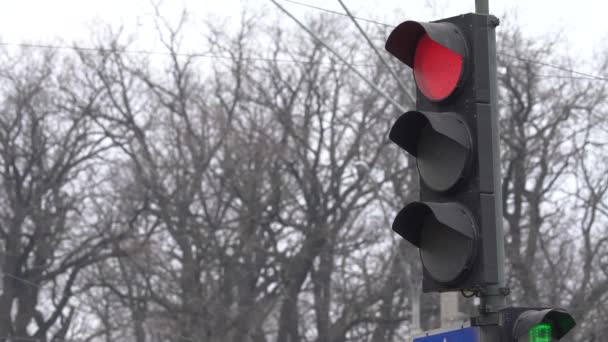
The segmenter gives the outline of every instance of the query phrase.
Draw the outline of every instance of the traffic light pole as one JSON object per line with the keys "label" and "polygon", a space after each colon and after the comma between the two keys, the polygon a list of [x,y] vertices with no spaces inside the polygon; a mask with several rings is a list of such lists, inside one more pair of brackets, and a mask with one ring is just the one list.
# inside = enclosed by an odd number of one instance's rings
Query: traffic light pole
{"label": "traffic light pole", "polygon": [[[497,262],[499,281],[497,285],[488,285],[478,293],[480,299],[479,310],[479,316],[475,318],[475,323],[482,325],[493,325],[498,324],[499,319],[498,315],[500,310],[506,307],[506,297],[509,292],[505,282],[504,265],[505,261],[504,256],[504,248],[502,220],[502,189],[500,182],[496,182],[494,188],[495,199],[496,231],[498,254],[498,264]],[[496,45],[495,34],[489,34],[488,51],[490,87],[493,122],[492,127],[492,135],[497,139],[499,134],[498,129],[497,90],[497,84]],[[489,0],[475,0],[475,12],[481,14],[489,15]],[[493,158],[494,168],[496,173],[494,179],[501,180],[500,173],[500,162],[498,158]],[[499,149],[495,150],[493,156],[500,156]],[[498,25],[498,21],[494,24]]]}
{"label": "traffic light pole", "polygon": [[488,1],[490,0],[475,0],[475,9],[476,13],[483,14],[489,14],[489,6]]}
{"label": "traffic light pole", "polygon": [[[495,223],[497,254],[497,263],[498,283],[494,285],[487,285],[478,292],[480,300],[479,308],[479,315],[471,320],[473,324],[488,327],[482,331],[488,341],[498,340],[500,319],[499,312],[506,307],[506,297],[509,293],[509,289],[506,286],[504,268],[505,259],[504,254],[504,236],[502,222],[502,193],[500,169],[500,158],[499,145],[495,143],[492,163],[494,164],[494,188],[495,212],[496,218]],[[497,105],[497,75],[496,52],[496,41],[494,28],[487,28],[492,31],[488,36],[488,59],[489,67],[488,69],[489,77],[491,113],[492,117],[491,133],[494,141],[499,141],[499,117]],[[476,0],[476,13],[489,15],[489,9],[488,0]],[[498,25],[498,19],[494,19],[494,27]]]}
{"label": "traffic light pole", "polygon": [[[499,144],[495,144],[492,163],[494,164],[494,199],[495,207],[494,209],[496,217],[495,223],[497,255],[497,263],[498,283],[494,285],[488,285],[479,292],[480,302],[479,309],[480,319],[492,321],[497,320],[498,311],[506,307],[506,297],[510,290],[506,288],[504,268],[505,259],[504,254],[504,236],[502,222],[502,191],[500,169],[500,155]],[[494,29],[498,24],[498,19],[494,18],[489,21],[495,20],[494,27],[488,29],[492,31],[488,36],[488,51],[490,98],[492,121],[491,126],[493,141],[499,141],[499,117],[497,105],[497,75],[496,52],[496,41]],[[476,0],[476,12],[487,15],[489,11],[488,0]]]}

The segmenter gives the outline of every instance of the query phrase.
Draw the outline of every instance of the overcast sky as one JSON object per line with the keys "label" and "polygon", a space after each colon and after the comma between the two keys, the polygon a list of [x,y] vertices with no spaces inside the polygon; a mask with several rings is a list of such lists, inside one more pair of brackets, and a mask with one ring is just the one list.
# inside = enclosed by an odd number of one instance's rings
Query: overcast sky
{"label": "overcast sky", "polygon": [[[6,43],[30,42],[41,43],[52,43],[60,39],[69,42],[78,41],[82,43],[90,41],[91,28],[96,23],[108,23],[115,26],[123,25],[129,33],[137,29],[140,39],[138,48],[153,50],[157,48],[151,23],[153,12],[150,0],[0,0],[0,40]],[[517,24],[532,35],[541,36],[546,33],[561,31],[571,46],[570,53],[585,60],[591,59],[593,50],[606,45],[604,41],[608,36],[608,26],[604,17],[608,3],[596,0],[580,0],[574,1],[554,0],[489,0],[491,12],[500,17],[503,22],[516,20],[512,13],[517,13]],[[356,16],[380,20],[393,25],[403,20],[431,20],[474,11],[474,0],[416,0],[404,1],[386,0],[380,1],[344,0]],[[279,14],[270,0],[223,0],[217,1],[165,0],[161,8],[164,14],[174,18],[184,6],[189,10],[191,22],[201,22],[203,18],[211,18],[229,23],[236,20],[241,10],[246,7],[254,10]],[[301,18],[320,11],[283,1],[278,0],[288,9]],[[296,0],[311,5],[343,12],[338,1],[321,0]],[[193,27],[192,41],[187,45],[196,46],[198,38]]]}

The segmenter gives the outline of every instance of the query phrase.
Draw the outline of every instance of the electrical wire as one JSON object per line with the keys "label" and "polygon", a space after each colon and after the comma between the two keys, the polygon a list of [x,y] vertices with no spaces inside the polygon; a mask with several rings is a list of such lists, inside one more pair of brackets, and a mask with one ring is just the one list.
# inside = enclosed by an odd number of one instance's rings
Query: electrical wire
{"label": "electrical wire", "polygon": [[408,88],[405,84],[402,79],[393,69],[380,52],[372,42],[367,34],[363,28],[361,27],[342,0],[338,0],[341,5],[361,34],[368,43],[369,46],[371,47],[385,67],[393,77],[399,85],[408,99],[410,103],[415,103],[415,101],[409,93]]}
{"label": "electrical wire", "polygon": [[[340,12],[322,8],[307,4],[291,0],[284,0],[284,1],[304,6],[336,14],[341,15],[347,15],[344,13]],[[394,26],[384,23],[372,20],[359,17],[353,16],[353,18],[364,21],[384,26],[389,27],[394,27]]]}
{"label": "electrical wire", "polygon": [[22,282],[34,287],[39,288],[40,288],[40,285],[23,278],[22,278],[6,272],[0,271],[0,275],[4,275],[8,277]]}
{"label": "electrical wire", "polygon": [[[557,69],[563,71],[583,76],[590,79],[595,79],[604,81],[608,81],[608,78],[581,72],[560,66],[540,61],[525,58],[510,54],[502,52],[498,54],[511,58],[512,58],[529,63],[540,65]],[[567,77],[569,76],[564,76]]]}
{"label": "electrical wire", "polygon": [[[9,46],[25,48],[35,48],[57,50],[69,50],[85,52],[110,53],[119,52],[129,54],[158,55],[162,55],[169,56],[174,55],[182,57],[224,59],[232,60],[233,57],[222,55],[207,53],[176,53],[156,51],[140,50],[130,50],[124,49],[118,50],[99,48],[76,46],[45,44],[21,43],[0,42],[0,46]],[[301,60],[287,59],[281,59],[257,57],[246,57],[242,60],[255,61],[269,61],[285,63],[304,64],[310,64],[315,62]],[[375,65],[355,63],[355,65],[373,67]]]}
{"label": "electrical wire", "polygon": [[323,40],[319,37],[303,23],[294,16],[291,12],[286,9],[275,0],[270,0],[270,1],[302,28],[305,31],[328,51],[336,58],[347,65],[353,73],[355,73],[360,79],[366,83],[380,95],[397,108],[403,111],[407,110],[404,106],[399,103],[392,97],[386,93],[381,89],[371,80],[364,75],[356,68],[337,52]]}
{"label": "electrical wire", "polygon": [[[0,46],[9,46],[25,48],[33,48],[57,50],[68,50],[86,52],[108,53],[119,52],[129,54],[158,55],[170,56],[173,54],[168,52],[141,50],[116,50],[100,48],[48,44],[18,43],[0,42]],[[581,72],[556,65],[525,58],[505,53],[498,53],[498,54],[526,62],[545,66],[579,75],[580,77],[564,75],[538,75],[538,77],[545,78],[580,79],[604,81],[608,81],[608,78]],[[298,64],[310,64],[315,62],[301,60],[287,59],[280,59],[257,57],[244,57],[243,60],[252,61],[269,61],[281,63]],[[194,58],[233,59],[232,57],[222,55],[206,53],[173,53],[177,56]],[[363,62],[356,62],[349,65],[364,67],[376,67],[376,65],[361,63]],[[333,64],[346,65],[346,63],[336,62]],[[312,8],[323,10],[324,9],[312,6]],[[289,0],[285,0],[293,3],[302,4]],[[337,13],[346,16],[348,15],[337,12]],[[332,64],[328,62],[323,64]],[[332,13],[336,12],[327,10]]]}
{"label": "electrical wire", "polygon": [[[41,342],[49,340],[47,339],[39,338],[27,336],[0,336],[0,341],[12,341],[16,342],[23,341],[30,341],[35,342],[39,341]],[[41,288],[41,285],[35,283],[31,281],[13,274],[2,271],[0,271],[0,275],[3,275],[26,284],[37,288]],[[50,341],[53,342],[74,342],[63,339],[55,338],[51,338]]]}
{"label": "electrical wire", "polygon": [[[608,81],[608,78],[600,76],[582,72],[561,66],[536,60],[525,58],[507,53],[501,52],[497,52],[497,54],[529,63],[540,65],[581,76],[579,77],[564,75],[538,75],[539,77],[544,78],[581,79],[604,81]],[[118,51],[110,49],[88,47],[60,45],[52,44],[16,43],[0,42],[0,46],[13,46],[25,48],[53,49],[60,50],[67,50],[87,52],[109,53]],[[209,53],[178,53],[144,50],[127,50],[125,49],[118,52],[129,54],[158,55],[173,56],[171,55],[194,58],[231,59],[233,57]],[[246,57],[242,60],[253,61],[269,61],[282,63],[301,64],[309,64],[314,62],[309,61],[289,59],[282,59],[258,57]],[[348,14],[327,9],[292,0],[284,0],[284,1],[311,8],[318,10],[348,17]],[[388,27],[393,27],[395,26],[360,17],[352,16],[352,18]],[[375,67],[375,65],[362,63],[344,63],[336,62],[335,64],[354,65],[364,67]]]}
{"label": "electrical wire", "polygon": [[[510,58],[512,58],[526,62],[544,66],[564,71],[583,76],[586,78],[591,80],[608,81],[608,78],[590,74],[581,72],[553,64],[535,60],[524,58],[514,55],[506,53],[498,52],[496,53]],[[335,11],[311,5],[304,3],[291,0],[283,0],[285,1],[311,8],[335,14],[348,17],[349,15],[345,13]],[[352,16],[354,18],[381,25],[394,28],[395,26],[371,20]],[[573,78],[575,77],[563,76],[558,75],[556,76],[542,76],[545,78]]]}

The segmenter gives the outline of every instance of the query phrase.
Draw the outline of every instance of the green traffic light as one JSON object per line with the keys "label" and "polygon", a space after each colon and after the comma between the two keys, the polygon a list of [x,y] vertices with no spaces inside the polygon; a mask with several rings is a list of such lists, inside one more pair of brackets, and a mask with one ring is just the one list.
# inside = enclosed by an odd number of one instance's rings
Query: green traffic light
{"label": "green traffic light", "polygon": [[552,332],[552,326],[547,323],[542,323],[536,325],[530,329],[529,334],[529,342],[551,342]]}

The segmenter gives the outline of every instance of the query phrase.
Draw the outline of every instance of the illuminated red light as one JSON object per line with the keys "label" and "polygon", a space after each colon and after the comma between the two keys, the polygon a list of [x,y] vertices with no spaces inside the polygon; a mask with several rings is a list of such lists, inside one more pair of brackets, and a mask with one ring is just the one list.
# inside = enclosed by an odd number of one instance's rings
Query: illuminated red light
{"label": "illuminated red light", "polygon": [[416,47],[413,63],[413,68],[414,76],[417,86],[424,96],[433,101],[440,101],[446,98],[456,89],[462,73],[463,63],[463,57],[457,53],[435,42],[425,33],[420,39]]}

